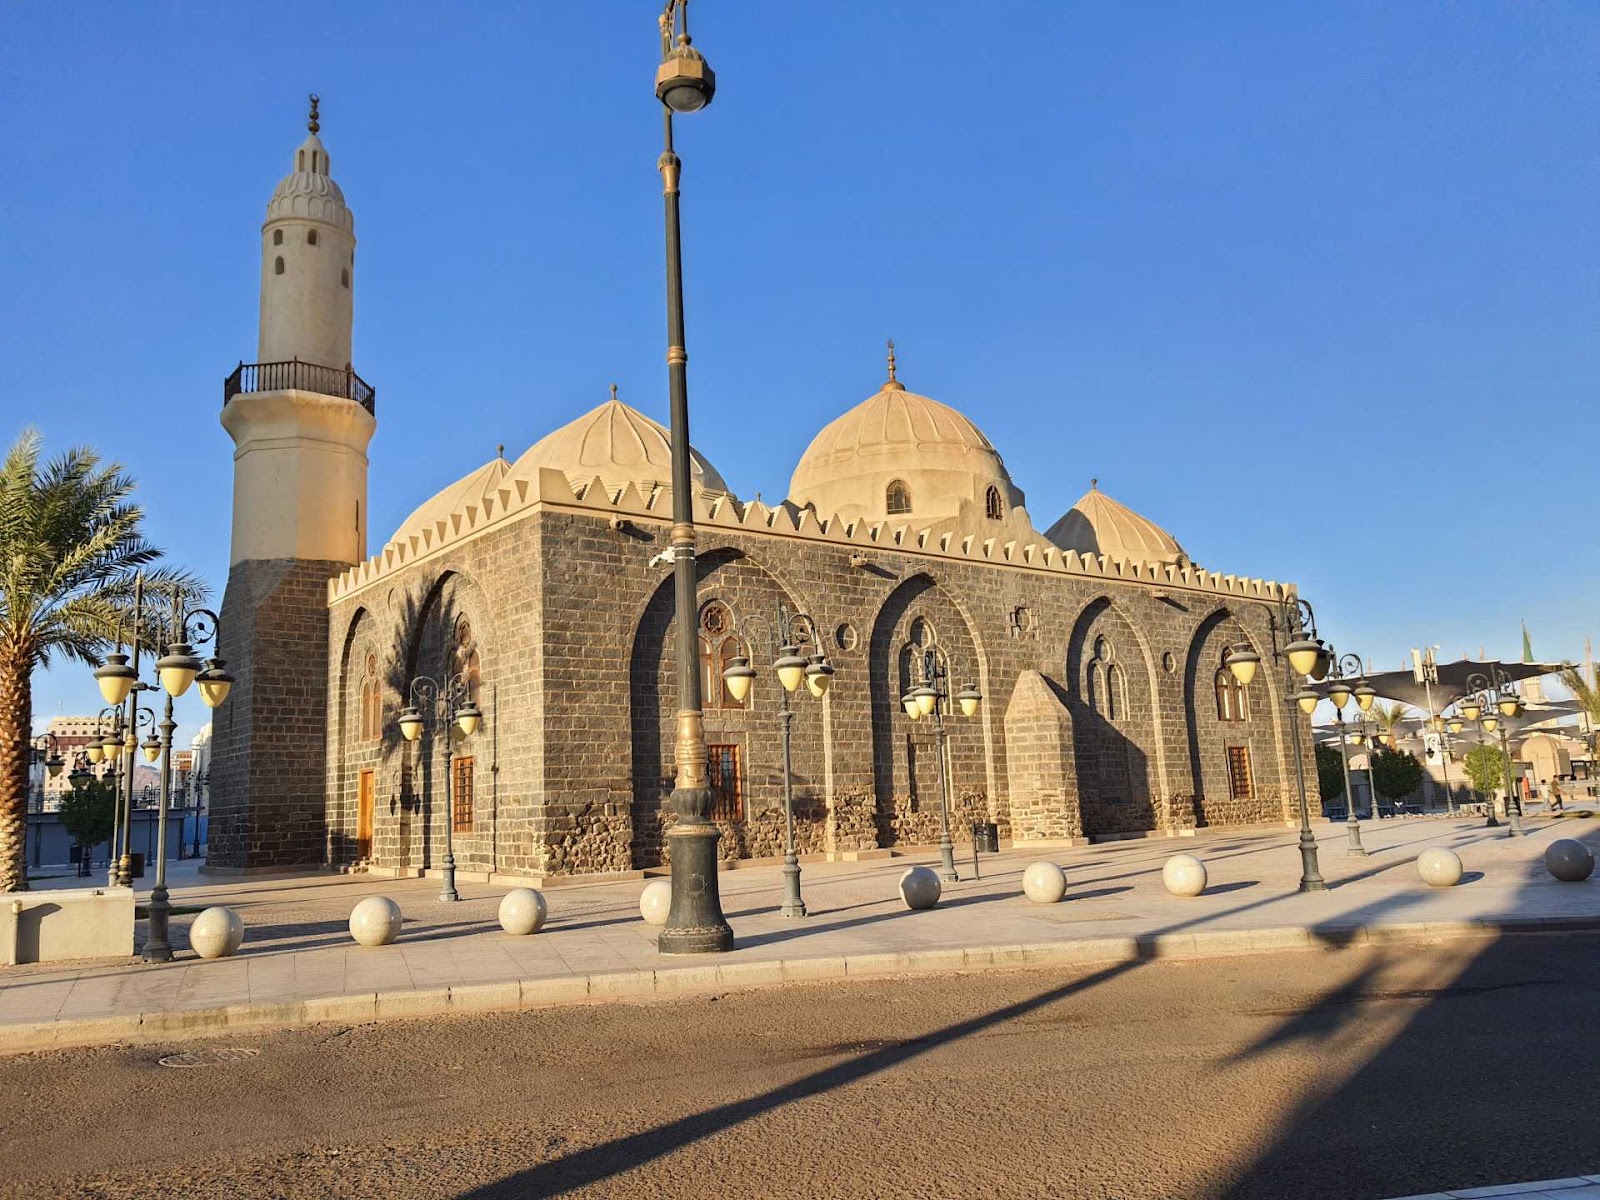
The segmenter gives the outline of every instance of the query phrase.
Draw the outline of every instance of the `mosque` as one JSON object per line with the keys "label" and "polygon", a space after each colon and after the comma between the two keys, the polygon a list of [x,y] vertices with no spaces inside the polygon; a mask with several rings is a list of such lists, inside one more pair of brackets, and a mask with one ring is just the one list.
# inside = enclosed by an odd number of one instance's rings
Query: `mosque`
{"label": "mosque", "polygon": [[[376,392],[353,367],[354,224],[312,112],[311,130],[272,196],[263,226],[258,354],[225,381],[222,423],[236,443],[230,571],[222,610],[221,651],[238,680],[214,727],[209,867],[256,871],[306,863],[403,875],[438,871],[448,835],[461,879],[515,880],[634,871],[663,864],[672,780],[675,638],[696,637],[704,676],[706,742],[725,859],[781,854],[784,774],[770,636],[777,604],[808,614],[836,675],[823,698],[797,694],[792,779],[801,854],[845,861],[938,841],[943,765],[957,841],[986,821],[1019,845],[1183,833],[1198,827],[1287,822],[1298,810],[1290,721],[1299,719],[1272,664],[1273,614],[1292,586],[1197,567],[1170,533],[1095,487],[1041,534],[997,450],[968,416],[902,383],[891,348],[884,382],[811,438],[780,504],[738,498],[704,456],[692,456],[700,605],[696,630],[675,629],[668,547],[671,510],[669,431],[613,395],[512,458],[502,453],[425,501],[369,553],[366,450],[377,425]],[[414,677],[462,678],[484,714],[480,730],[442,746],[401,738],[396,721]],[[901,703],[930,647],[957,687],[974,684],[984,699],[973,716],[950,711],[943,764],[929,721],[909,719]],[[1248,688],[1222,669],[1224,647],[1246,643],[1267,660]],[[745,654],[762,672],[744,701],[723,684],[722,670]]]}

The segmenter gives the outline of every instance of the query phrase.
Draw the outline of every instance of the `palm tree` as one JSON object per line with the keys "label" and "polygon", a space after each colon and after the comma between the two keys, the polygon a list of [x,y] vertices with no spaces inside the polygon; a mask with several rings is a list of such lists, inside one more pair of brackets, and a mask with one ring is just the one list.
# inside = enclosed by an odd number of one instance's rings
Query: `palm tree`
{"label": "palm tree", "polygon": [[[95,666],[130,610],[135,572],[159,559],[162,552],[142,536],[143,509],[129,501],[136,485],[117,463],[102,463],[93,449],[75,448],[41,465],[42,437],[30,428],[13,445],[0,468],[0,892],[25,889],[26,810],[32,721],[31,673],[48,666],[58,657]],[[184,572],[163,569],[147,573],[147,581],[161,587],[183,585],[193,593],[196,583]]]}
{"label": "palm tree", "polygon": [[1590,663],[1588,679],[1584,677],[1583,669],[1568,662],[1560,672],[1561,681],[1571,693],[1586,721],[1587,731],[1600,730],[1600,669]]}
{"label": "palm tree", "polygon": [[1409,716],[1409,707],[1402,702],[1395,702],[1387,706],[1380,702],[1374,704],[1371,713],[1373,719],[1383,731],[1387,745],[1392,747],[1399,734],[1400,723]]}

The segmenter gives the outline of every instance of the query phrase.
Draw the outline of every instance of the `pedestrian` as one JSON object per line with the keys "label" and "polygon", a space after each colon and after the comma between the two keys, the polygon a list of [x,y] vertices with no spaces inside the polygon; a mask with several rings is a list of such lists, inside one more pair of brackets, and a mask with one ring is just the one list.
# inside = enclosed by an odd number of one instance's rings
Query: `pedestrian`
{"label": "pedestrian", "polygon": [[1550,795],[1548,805],[1548,812],[1564,812],[1565,808],[1559,779],[1550,782]]}

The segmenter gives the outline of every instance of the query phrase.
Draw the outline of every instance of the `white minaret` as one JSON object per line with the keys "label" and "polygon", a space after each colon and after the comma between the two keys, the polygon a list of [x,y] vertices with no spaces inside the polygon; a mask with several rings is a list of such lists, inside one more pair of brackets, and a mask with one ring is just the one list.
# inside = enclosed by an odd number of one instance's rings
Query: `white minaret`
{"label": "white minaret", "polygon": [[329,155],[319,136],[318,97],[312,95],[309,135],[295,152],[293,169],[276,187],[263,225],[258,357],[228,381],[222,423],[236,442],[232,564],[255,560],[303,560],[351,565],[366,558],[367,445],[375,429],[372,389],[353,371],[351,355],[355,225],[341,190],[329,174]]}
{"label": "white minaret", "polygon": [[373,391],[353,370],[351,352],[354,235],[352,216],[329,172],[329,157],[318,135],[317,97],[312,96],[310,134],[296,151],[292,171],[276,186],[263,227],[258,362],[241,365],[225,383],[222,423],[236,444],[231,561],[218,632],[218,650],[237,678],[225,711],[213,725],[208,870],[252,870],[315,863],[326,853],[326,729],[328,722],[328,580],[366,556],[368,444],[376,428]]}

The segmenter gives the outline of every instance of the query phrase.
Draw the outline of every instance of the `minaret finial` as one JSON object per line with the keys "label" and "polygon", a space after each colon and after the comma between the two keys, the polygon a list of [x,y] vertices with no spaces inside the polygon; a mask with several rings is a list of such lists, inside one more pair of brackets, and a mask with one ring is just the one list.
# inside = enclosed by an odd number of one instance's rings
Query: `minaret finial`
{"label": "minaret finial", "polygon": [[505,447],[503,443],[497,446],[497,459],[504,460],[504,453]]}
{"label": "minaret finial", "polygon": [[308,123],[308,131],[314,135],[318,134],[320,129],[319,112],[320,97],[315,93],[310,93],[309,97],[310,109]]}
{"label": "minaret finial", "polygon": [[1097,490],[1098,478],[1091,478],[1091,490],[1093,491]]}
{"label": "minaret finial", "polygon": [[613,382],[610,386],[610,397],[613,402],[618,401],[618,386]]}
{"label": "minaret finial", "polygon": [[884,388],[894,390],[903,390],[903,385],[897,381],[895,344],[892,338],[887,340],[887,354],[888,376]]}

